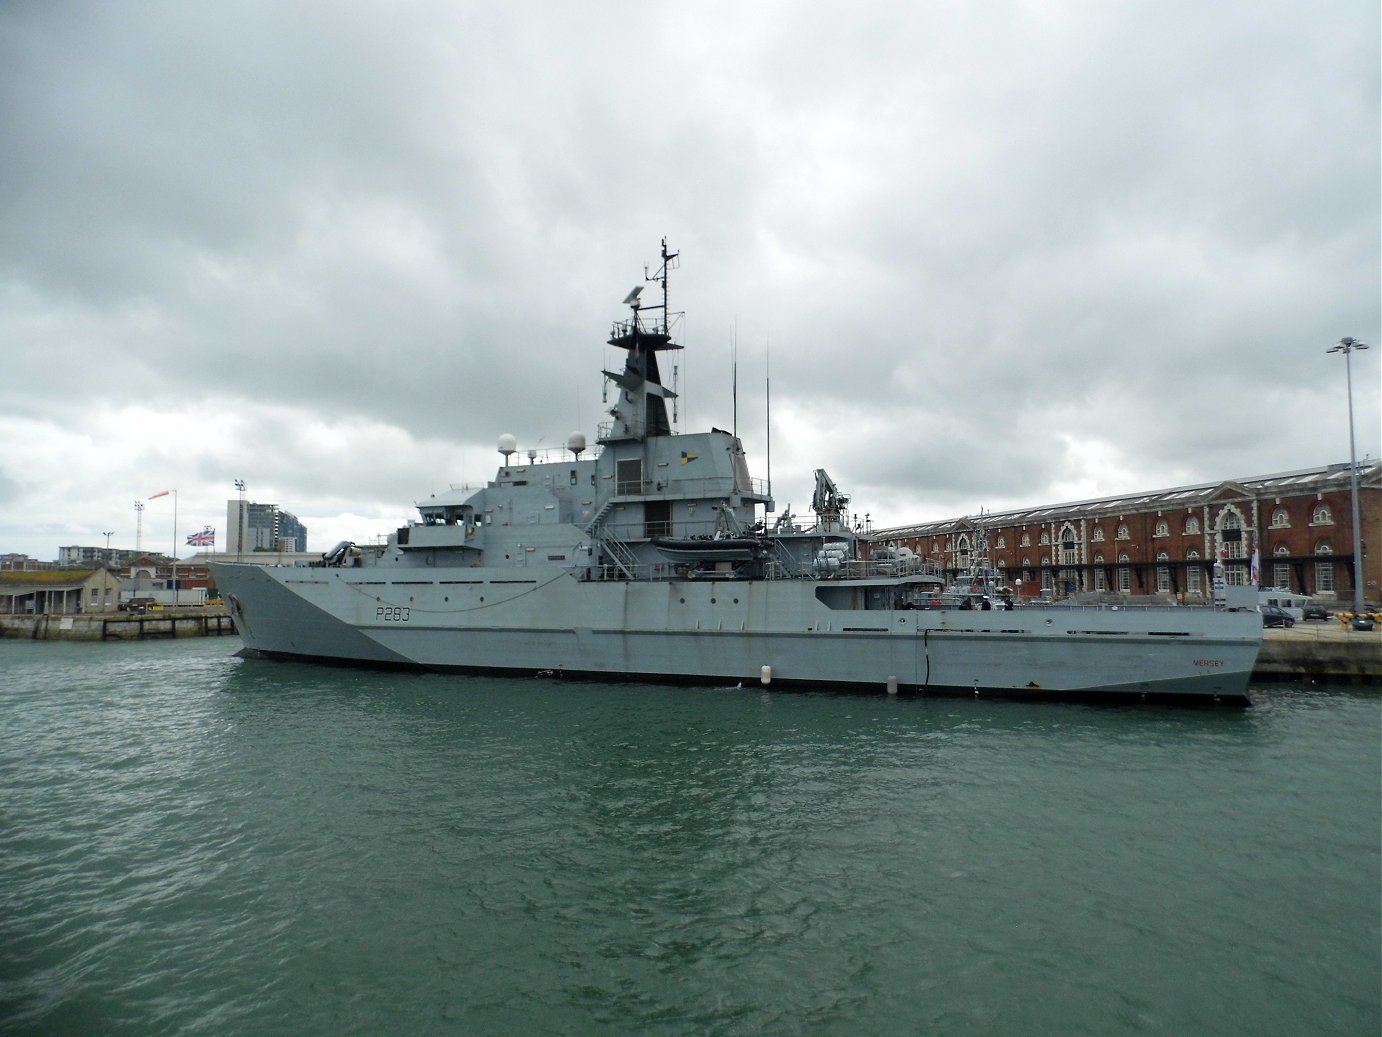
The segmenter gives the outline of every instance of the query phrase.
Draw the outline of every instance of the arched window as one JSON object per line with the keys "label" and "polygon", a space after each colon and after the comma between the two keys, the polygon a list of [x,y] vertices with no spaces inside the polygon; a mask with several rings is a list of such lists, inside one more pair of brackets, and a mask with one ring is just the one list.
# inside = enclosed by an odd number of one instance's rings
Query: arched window
{"label": "arched window", "polygon": [[1283,544],[1278,544],[1272,553],[1276,559],[1273,566],[1272,586],[1285,589],[1290,589],[1290,566],[1286,560],[1289,556],[1289,548]]}
{"label": "arched window", "polygon": [[1319,503],[1313,508],[1311,522],[1315,525],[1332,524],[1332,512],[1328,505],[1324,503]]}
{"label": "arched window", "polygon": [[1285,507],[1278,507],[1273,510],[1270,523],[1271,528],[1290,528],[1290,523],[1289,515]]}
{"label": "arched window", "polygon": [[1116,540],[1126,540],[1130,539],[1130,535],[1128,527],[1124,524],[1120,524],[1117,528],[1116,535]]}
{"label": "arched window", "polygon": [[1095,542],[1104,542],[1105,538],[1103,527],[1095,527],[1092,534],[1092,540]]}
{"label": "arched window", "polygon": [[1189,535],[1198,534],[1200,531],[1200,525],[1197,516],[1192,514],[1187,517],[1185,522],[1184,529],[1185,534]]}
{"label": "arched window", "polygon": [[1186,573],[1186,589],[1188,594],[1200,594],[1202,590],[1202,568],[1198,563],[1201,556],[1197,549],[1191,548],[1186,553],[1186,559],[1188,563]]}
{"label": "arched window", "polygon": [[970,541],[966,534],[962,534],[957,538],[956,547],[955,564],[960,568],[964,568],[968,566],[971,560]]}
{"label": "arched window", "polygon": [[1021,536],[1020,545],[1022,547],[1030,547],[1031,545],[1030,536],[1028,532],[1024,531]]}
{"label": "arched window", "polygon": [[1006,543],[1005,538],[1001,533],[996,540],[996,545],[995,545],[997,549],[1002,549],[1006,548]]}
{"label": "arched window", "polygon": [[1046,546],[1050,544],[1050,536],[1048,531],[1043,530],[1040,537],[1040,543],[1042,546]]}
{"label": "arched window", "polygon": [[1095,590],[1102,592],[1108,589],[1104,555],[1100,552],[1095,554],[1093,559],[1094,567],[1094,582]]}
{"label": "arched window", "polygon": [[1241,515],[1235,510],[1230,508],[1221,513],[1218,524],[1220,547],[1226,559],[1240,559],[1247,557],[1247,546]]}
{"label": "arched window", "polygon": [[1128,554],[1123,553],[1118,556],[1119,567],[1117,571],[1119,590],[1124,593],[1129,593],[1131,589],[1131,570],[1129,566],[1130,559]]}
{"label": "arched window", "polygon": [[[1335,572],[1335,563],[1331,561],[1316,561],[1315,566],[1315,592],[1332,593],[1336,591]],[[1314,552],[1317,557],[1332,555],[1332,549],[1328,541],[1320,541],[1316,543]]]}
{"label": "arched window", "polygon": [[[1168,565],[1158,564],[1156,571],[1156,584],[1158,593],[1169,593],[1171,588],[1170,583],[1170,570]],[[1164,563],[1169,561],[1169,553],[1165,551],[1159,551],[1156,557],[1158,563]]]}
{"label": "arched window", "polygon": [[1158,519],[1155,525],[1154,532],[1154,536],[1159,537],[1164,537],[1169,536],[1169,523],[1164,519]]}
{"label": "arched window", "polygon": [[1074,566],[1078,564],[1078,540],[1074,527],[1067,523],[1062,529],[1060,535],[1060,565],[1065,566]]}

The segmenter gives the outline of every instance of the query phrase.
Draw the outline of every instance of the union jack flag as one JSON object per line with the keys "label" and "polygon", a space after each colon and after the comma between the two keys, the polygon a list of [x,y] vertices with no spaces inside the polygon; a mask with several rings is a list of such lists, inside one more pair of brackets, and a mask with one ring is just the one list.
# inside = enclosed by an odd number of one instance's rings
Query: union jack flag
{"label": "union jack flag", "polygon": [[213,528],[207,527],[202,531],[188,535],[186,543],[191,546],[214,546],[215,540],[215,532]]}

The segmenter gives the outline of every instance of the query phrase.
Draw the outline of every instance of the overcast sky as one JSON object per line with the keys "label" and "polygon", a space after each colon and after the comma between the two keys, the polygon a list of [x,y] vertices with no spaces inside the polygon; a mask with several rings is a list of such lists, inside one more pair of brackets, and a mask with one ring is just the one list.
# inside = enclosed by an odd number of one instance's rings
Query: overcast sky
{"label": "overcast sky", "polygon": [[[135,546],[135,501],[178,489],[178,540],[208,524],[222,530],[235,479],[308,524],[310,549],[369,539],[407,520],[427,494],[492,476],[501,432],[543,449],[603,420],[600,368],[618,361],[604,341],[663,238],[682,255],[670,292],[681,311],[680,431],[732,425],[731,357],[737,354],[738,422],[756,477],[767,475],[765,384],[771,378],[771,474],[779,506],[806,511],[819,466],[878,524],[898,524],[1348,461],[1345,361],[1324,351],[1346,334],[1372,344],[1351,363],[1359,457],[1382,451],[1379,405],[1379,10],[1376,0],[905,1],[892,3],[246,2],[9,0],[0,14],[0,549],[51,560],[63,544]],[[172,498],[154,499],[143,513],[143,547],[172,548]]]}

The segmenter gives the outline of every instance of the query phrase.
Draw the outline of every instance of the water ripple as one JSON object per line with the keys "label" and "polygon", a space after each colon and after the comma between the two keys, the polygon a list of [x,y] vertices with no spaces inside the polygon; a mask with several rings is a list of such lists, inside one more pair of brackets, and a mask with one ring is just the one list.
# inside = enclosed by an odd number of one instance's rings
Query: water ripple
{"label": "water ripple", "polygon": [[213,641],[94,646],[0,641],[0,1031],[25,1034],[597,1033],[1376,1033],[1379,1026],[1379,716],[1377,698],[1340,689],[1266,688],[1252,711],[1181,711],[574,684],[383,674],[237,660]]}

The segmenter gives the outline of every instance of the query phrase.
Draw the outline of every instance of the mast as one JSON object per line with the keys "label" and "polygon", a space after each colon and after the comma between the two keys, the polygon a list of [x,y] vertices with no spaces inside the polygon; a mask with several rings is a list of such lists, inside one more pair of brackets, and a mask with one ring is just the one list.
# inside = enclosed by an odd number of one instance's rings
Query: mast
{"label": "mast", "polygon": [[[770,374],[770,344],[769,344],[765,365],[765,421],[766,443],[766,468],[767,488],[770,496],[772,491],[771,468],[771,397]],[[775,510],[775,506],[766,510]]]}
{"label": "mast", "polygon": [[[609,413],[617,420],[612,425],[601,430],[601,441],[636,439],[672,434],[665,400],[676,397],[675,391],[663,385],[657,355],[659,351],[681,349],[680,345],[671,341],[670,330],[671,321],[667,309],[669,271],[674,268],[678,253],[668,252],[664,237],[661,250],[662,266],[653,274],[645,273],[645,280],[661,283],[662,303],[646,306],[639,301],[643,286],[634,287],[623,301],[633,311],[628,319],[615,324],[608,344],[627,350],[623,372],[604,371],[605,377],[619,388],[618,400]],[[644,322],[643,313],[662,310],[662,321]]]}
{"label": "mast", "polygon": [[732,420],[731,427],[733,436],[737,439],[737,326],[732,337],[732,384],[731,388],[732,400]]}

